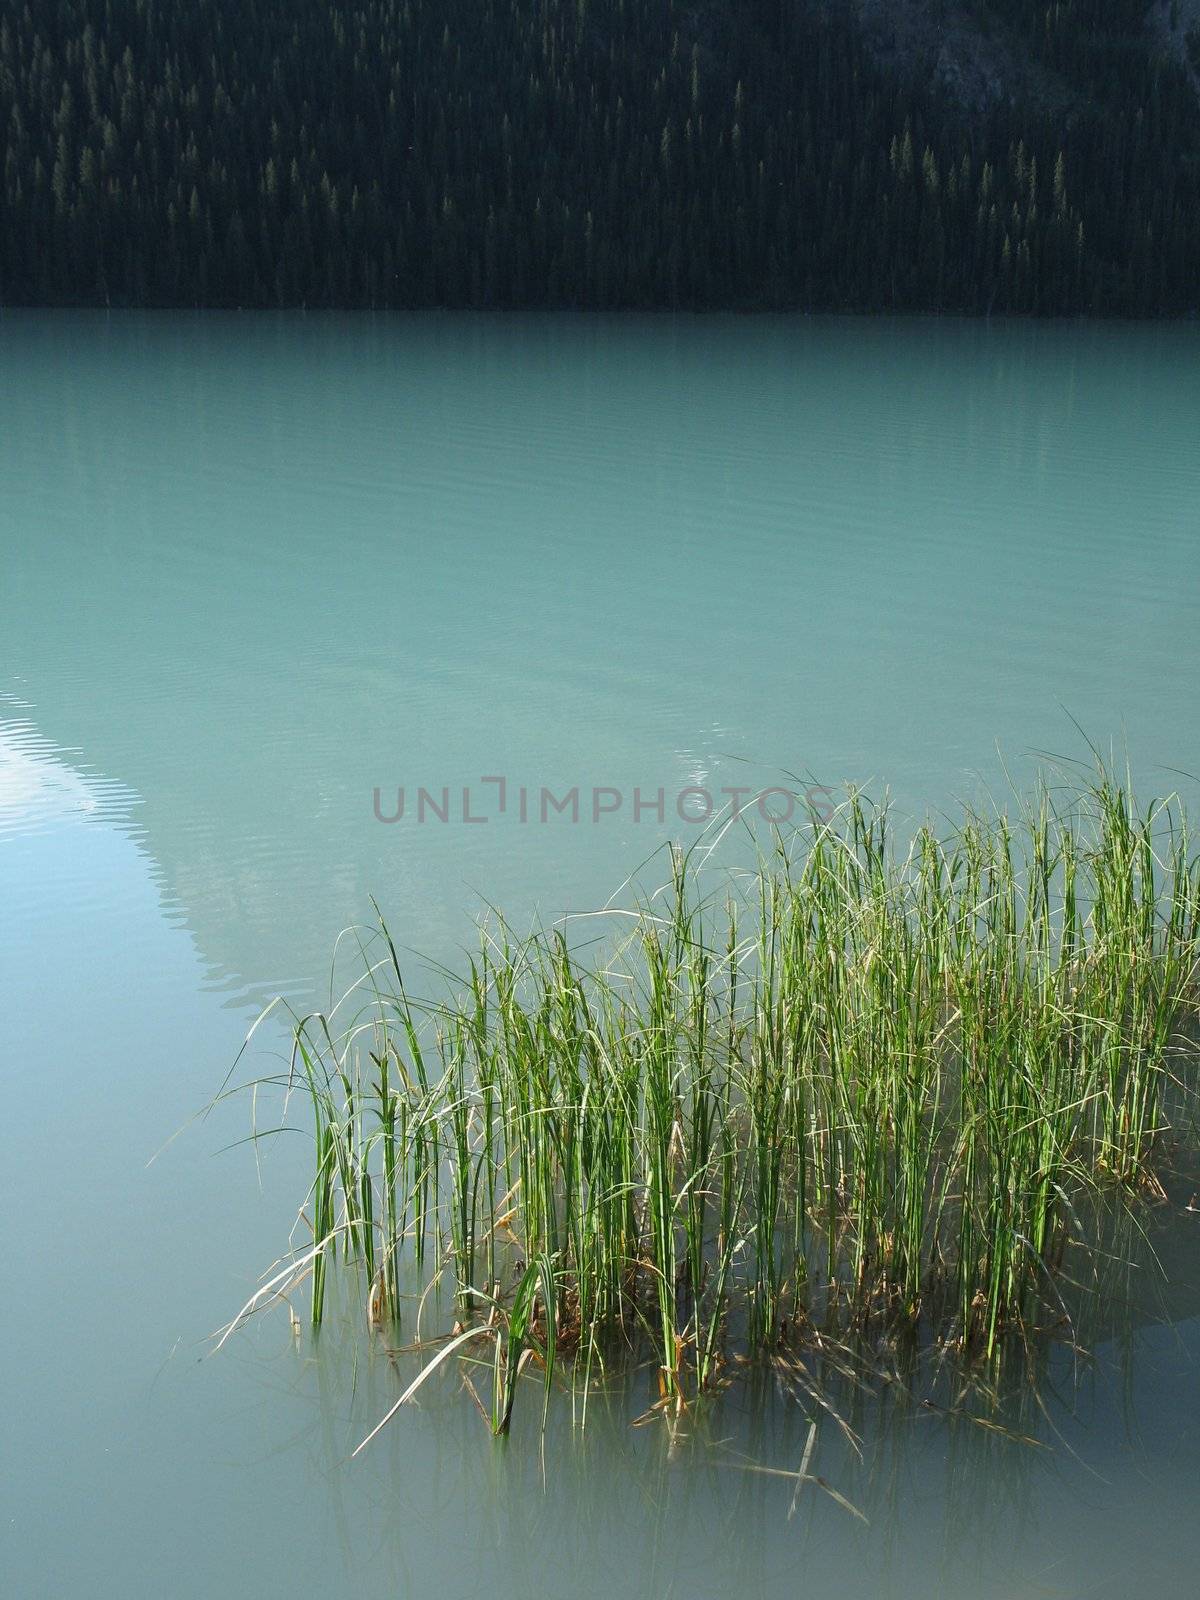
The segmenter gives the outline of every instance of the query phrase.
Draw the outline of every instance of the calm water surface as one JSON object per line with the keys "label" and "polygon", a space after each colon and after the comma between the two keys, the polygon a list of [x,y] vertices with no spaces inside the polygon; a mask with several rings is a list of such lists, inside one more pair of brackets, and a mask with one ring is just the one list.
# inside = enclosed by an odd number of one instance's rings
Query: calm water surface
{"label": "calm water surface", "polygon": [[[1084,1366],[1057,1352],[1022,1445],[902,1404],[861,1407],[861,1458],[824,1427],[813,1466],[867,1515],[865,1526],[823,1494],[749,1467],[797,1468],[809,1421],[786,1389],[738,1390],[679,1433],[630,1426],[630,1397],[611,1395],[579,1439],[564,1401],[540,1450],[530,1405],[509,1447],[494,1447],[454,1383],[434,1386],[357,1462],[348,1453],[397,1394],[397,1372],[334,1323],[316,1349],[274,1314],[210,1357],[208,1342],[284,1244],[308,1154],[294,1134],[252,1157],[246,1103],[188,1122],[219,1085],[264,998],[321,996],[336,934],[381,901],[401,942],[451,962],[487,902],[523,921],[600,907],[666,838],[690,835],[673,808],[681,790],[871,783],[911,816],[1027,778],[1040,751],[1084,755],[1075,724],[1126,752],[1144,790],[1200,793],[1200,337],[1196,327],[992,326],[916,321],[227,318],[25,315],[0,318],[0,1179],[5,1202],[1,1571],[6,1594],[36,1596],[476,1595],[1111,1597],[1192,1591],[1199,1563],[1200,1229],[1171,1232],[1169,1317],[1147,1313]],[[541,790],[581,794],[581,819],[540,813]],[[415,813],[418,786],[449,800],[448,821]],[[253,1065],[268,1071],[280,1038],[262,1030]]]}

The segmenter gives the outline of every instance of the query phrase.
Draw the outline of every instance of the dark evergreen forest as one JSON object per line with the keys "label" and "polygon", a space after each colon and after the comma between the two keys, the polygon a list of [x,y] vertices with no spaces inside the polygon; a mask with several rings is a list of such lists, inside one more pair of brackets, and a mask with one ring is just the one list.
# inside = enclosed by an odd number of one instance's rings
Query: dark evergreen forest
{"label": "dark evergreen forest", "polygon": [[1019,42],[1030,73],[981,108],[952,93],[921,60],[889,59],[871,44],[852,6],[793,0],[116,0],[8,0],[0,9],[0,127],[3,131],[0,302],[148,306],[770,307],[1176,314],[1200,304],[1200,47],[1192,36],[1196,74],[1155,41],[1142,0],[990,0],[972,8],[981,39],[995,26]]}

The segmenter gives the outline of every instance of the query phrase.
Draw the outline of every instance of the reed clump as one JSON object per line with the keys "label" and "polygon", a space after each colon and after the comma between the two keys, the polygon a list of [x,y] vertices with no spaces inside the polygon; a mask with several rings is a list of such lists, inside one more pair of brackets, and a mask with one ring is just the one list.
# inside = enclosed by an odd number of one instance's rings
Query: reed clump
{"label": "reed clump", "polygon": [[274,1296],[310,1277],[312,1323],[321,1322],[329,1268],[339,1256],[362,1267],[372,1321],[400,1315],[402,1254],[409,1254],[421,1280],[450,1273],[458,1303],[455,1346],[490,1340],[495,1371],[491,1425],[507,1427],[516,1375],[528,1361],[589,1376],[633,1353],[653,1361],[660,1397],[680,1404],[718,1383],[732,1358],[764,1359],[817,1335],[903,1330],[971,1355],[994,1356],[1005,1337],[1062,1318],[1062,1289],[1105,1209],[1151,1190],[1190,1053],[1200,951],[1200,875],[1181,808],[1173,799],[1138,809],[1129,788],[1105,774],[1065,802],[1044,785],[1014,816],[967,811],[947,830],[927,826],[894,842],[889,810],[853,793],[829,821],[815,817],[754,870],[709,893],[695,855],[672,852],[671,882],[583,949],[557,929],[518,940],[501,924],[488,930],[459,990],[437,1003],[412,999],[386,925],[367,943],[353,1020],[336,1026],[325,1014],[296,1019],[290,1084],[307,1090],[315,1138],[315,1177],[304,1211],[313,1239],[259,1293]]}

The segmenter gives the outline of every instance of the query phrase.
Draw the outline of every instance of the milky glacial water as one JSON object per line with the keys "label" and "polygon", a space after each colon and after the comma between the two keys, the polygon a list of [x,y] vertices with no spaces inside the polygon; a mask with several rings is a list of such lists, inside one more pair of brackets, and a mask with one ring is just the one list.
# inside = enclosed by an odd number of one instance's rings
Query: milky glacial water
{"label": "milky glacial water", "polygon": [[[244,1100],[199,1119],[266,998],[321,999],[337,934],[382,905],[399,943],[453,966],[487,904],[524,923],[603,907],[635,870],[655,882],[665,839],[695,837],[697,812],[748,790],[747,815],[722,850],[770,841],[753,796],[866,784],[912,818],[1022,786],[1044,756],[1086,757],[1083,733],[1129,762],[1144,793],[1200,794],[1200,328],[1175,326],[1014,325],[914,320],[3,315],[0,324],[0,1189],[5,1201],[1,1577],[13,1596],[557,1594],[1069,1597],[1191,1592],[1200,1561],[1200,1212],[1178,1215],[1127,1325],[1085,1360],[1062,1348],[1048,1356],[1039,1404],[1015,1406],[1011,1439],[917,1406],[863,1400],[847,1436],[824,1421],[812,1465],[867,1521],[813,1485],[794,1495],[813,1405],[783,1382],[740,1385],[677,1429],[632,1425],[637,1397],[609,1392],[580,1434],[564,1397],[539,1442],[535,1402],[498,1446],[454,1381],[431,1384],[362,1457],[349,1457],[411,1370],[369,1345],[350,1311],[315,1342],[274,1313],[212,1353],[211,1340],[283,1247],[307,1178],[300,1134],[251,1150]],[[283,1038],[266,1025],[243,1067],[270,1071]]]}

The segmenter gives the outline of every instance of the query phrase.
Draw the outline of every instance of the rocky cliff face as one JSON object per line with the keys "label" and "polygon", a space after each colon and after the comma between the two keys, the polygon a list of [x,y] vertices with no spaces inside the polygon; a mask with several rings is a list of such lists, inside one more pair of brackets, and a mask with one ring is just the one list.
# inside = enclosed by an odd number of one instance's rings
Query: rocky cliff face
{"label": "rocky cliff face", "polygon": [[971,113],[982,114],[1005,102],[1033,97],[1044,103],[1068,107],[1072,97],[1066,85],[1032,61],[1018,33],[979,5],[945,0],[847,0],[881,64],[920,75]]}
{"label": "rocky cliff face", "polygon": [[1200,98],[1200,0],[1154,0],[1149,16],[1149,24],[1152,34],[1167,52],[1184,66],[1195,90]]}
{"label": "rocky cliff face", "polygon": [[[957,103],[967,114],[982,115],[1005,103],[1033,102],[1046,110],[1068,116],[1079,103],[1079,93],[1068,82],[1033,58],[1026,30],[1013,25],[983,0],[839,0],[856,19],[880,64],[913,74]],[[1148,0],[1145,21],[1147,42],[1185,66],[1200,96],[1200,0]]]}

